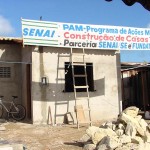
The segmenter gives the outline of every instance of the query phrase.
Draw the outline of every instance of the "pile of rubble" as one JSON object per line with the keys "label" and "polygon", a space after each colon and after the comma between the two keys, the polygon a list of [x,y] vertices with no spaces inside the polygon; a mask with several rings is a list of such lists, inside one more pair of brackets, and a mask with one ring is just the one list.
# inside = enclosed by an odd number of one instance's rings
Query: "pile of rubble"
{"label": "pile of rubble", "polygon": [[139,110],[137,107],[131,106],[133,107],[129,107],[126,109],[118,116],[117,121],[113,122],[107,122],[103,124],[99,127],[93,126],[89,127],[86,131],[86,133],[80,140],[84,145],[83,149],[86,150],[150,150],[150,127],[147,123],[142,117],[143,116],[138,115]]}

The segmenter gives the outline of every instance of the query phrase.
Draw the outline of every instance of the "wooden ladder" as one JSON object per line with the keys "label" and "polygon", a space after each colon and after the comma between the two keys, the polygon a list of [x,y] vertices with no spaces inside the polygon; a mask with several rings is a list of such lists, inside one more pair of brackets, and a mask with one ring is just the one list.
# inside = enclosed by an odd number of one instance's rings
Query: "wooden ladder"
{"label": "wooden ladder", "polygon": [[[82,51],[78,53],[74,53],[73,50],[73,48],[71,48],[71,63],[72,69],[73,85],[74,89],[75,105],[75,109],[77,120],[77,126],[79,130],[79,126],[80,122],[79,120],[78,111],[82,110],[79,108],[81,108],[77,103],[78,100],[87,100],[87,107],[89,108],[85,109],[88,111],[89,121],[87,121],[91,124],[89,125],[92,125],[91,118],[91,112],[89,100],[90,100],[89,93],[89,89],[87,75],[86,68],[85,55],[85,51],[83,48]],[[74,72],[75,66],[83,66],[83,72],[85,73],[81,74],[75,74],[75,70]],[[85,89],[86,94],[85,95],[87,96],[83,97],[78,97],[77,94],[77,90],[80,89]],[[78,78],[82,80],[84,79],[85,81],[85,85],[81,85],[81,86],[76,85],[76,79]],[[80,57],[81,59],[81,61],[80,62],[74,61],[74,56]]]}
{"label": "wooden ladder", "polygon": [[[66,114],[70,114],[69,109],[69,100],[57,100],[57,98],[55,100],[55,111],[54,120],[54,124],[57,124],[57,118],[60,117],[65,117]],[[59,77],[59,73],[60,71],[64,71],[64,75],[65,73],[65,68],[61,66],[60,65],[60,59],[64,57],[66,58],[68,57],[70,61],[70,54],[58,54],[58,58],[57,69],[57,77],[56,81],[57,85],[63,83],[61,82],[65,82],[65,78],[61,78]],[[67,107],[66,110],[67,111],[63,113],[59,113],[60,109],[59,111],[59,108],[65,107],[63,106]],[[74,125],[74,121],[72,118],[72,122]],[[55,95],[57,96],[57,94]]]}

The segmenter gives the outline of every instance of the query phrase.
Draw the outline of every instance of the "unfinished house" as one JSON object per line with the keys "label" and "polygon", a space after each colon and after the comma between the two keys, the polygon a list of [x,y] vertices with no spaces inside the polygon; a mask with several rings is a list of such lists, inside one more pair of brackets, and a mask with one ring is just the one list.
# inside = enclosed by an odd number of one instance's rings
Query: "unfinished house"
{"label": "unfinished house", "polygon": [[[118,115],[121,110],[121,97],[120,62],[120,54],[115,50],[106,50],[88,49],[84,49],[84,60],[86,67],[87,83],[84,79],[83,72],[83,66],[77,65],[74,67],[74,75],[72,71],[72,63],[70,63],[71,49],[69,48],[54,47],[40,46],[22,46],[22,39],[10,38],[0,38],[0,95],[3,95],[6,100],[10,100],[13,95],[19,96],[17,102],[23,104],[26,108],[26,119],[30,120],[34,123],[38,124],[55,123],[64,123],[64,116],[69,113],[74,121],[76,121],[75,106],[80,106],[77,108],[84,110],[79,113],[82,122],[82,119],[88,120],[89,114],[89,106],[90,108],[90,116],[92,121],[112,119]],[[81,75],[81,79],[76,79],[76,86],[84,86],[88,84],[89,100],[83,98],[85,93],[87,93],[85,89],[79,88],[76,92],[76,96],[82,98],[75,101],[75,95],[73,87],[74,84],[73,77],[76,74]],[[80,62],[83,58],[75,54],[74,62]],[[74,53],[80,53],[80,49],[76,48]]]}
{"label": "unfinished house", "polygon": [[26,119],[31,120],[31,109],[32,111],[31,104],[31,70],[31,59],[32,53],[31,48],[27,47],[24,50],[22,43],[22,38],[5,38],[1,37],[0,40],[0,95],[3,96],[5,101],[10,101],[12,100],[12,96],[18,96],[16,103],[21,104],[23,104],[26,108]]}

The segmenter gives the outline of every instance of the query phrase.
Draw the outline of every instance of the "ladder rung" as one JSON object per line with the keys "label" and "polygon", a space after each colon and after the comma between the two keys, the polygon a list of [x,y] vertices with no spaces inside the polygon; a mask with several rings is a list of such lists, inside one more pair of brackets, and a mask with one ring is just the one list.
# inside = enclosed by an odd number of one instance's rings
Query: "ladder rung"
{"label": "ladder rung", "polygon": [[77,66],[85,66],[87,65],[83,62],[82,64],[82,62],[78,63],[79,62],[73,62],[72,65]]}
{"label": "ladder rung", "polygon": [[70,57],[70,54],[66,55],[59,54],[59,57]]}
{"label": "ladder rung", "polygon": [[74,77],[87,77],[87,75],[74,75]]}
{"label": "ladder rung", "polygon": [[87,86],[74,86],[75,89],[77,89],[80,88],[78,89],[83,88],[89,88],[88,84]]}
{"label": "ladder rung", "polygon": [[76,97],[77,100],[89,99],[89,97]]}

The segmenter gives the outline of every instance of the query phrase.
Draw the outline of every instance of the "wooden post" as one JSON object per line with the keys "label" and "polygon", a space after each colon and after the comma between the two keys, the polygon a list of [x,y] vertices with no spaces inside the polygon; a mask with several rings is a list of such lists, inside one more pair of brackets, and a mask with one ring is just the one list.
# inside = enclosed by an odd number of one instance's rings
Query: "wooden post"
{"label": "wooden post", "polygon": [[48,119],[47,124],[49,125],[53,125],[52,119],[51,108],[49,105],[48,112]]}
{"label": "wooden post", "polygon": [[141,75],[142,73],[141,79],[142,77],[142,93],[143,99],[144,111],[146,111],[145,102],[145,96],[144,83],[144,74],[142,70]]}

